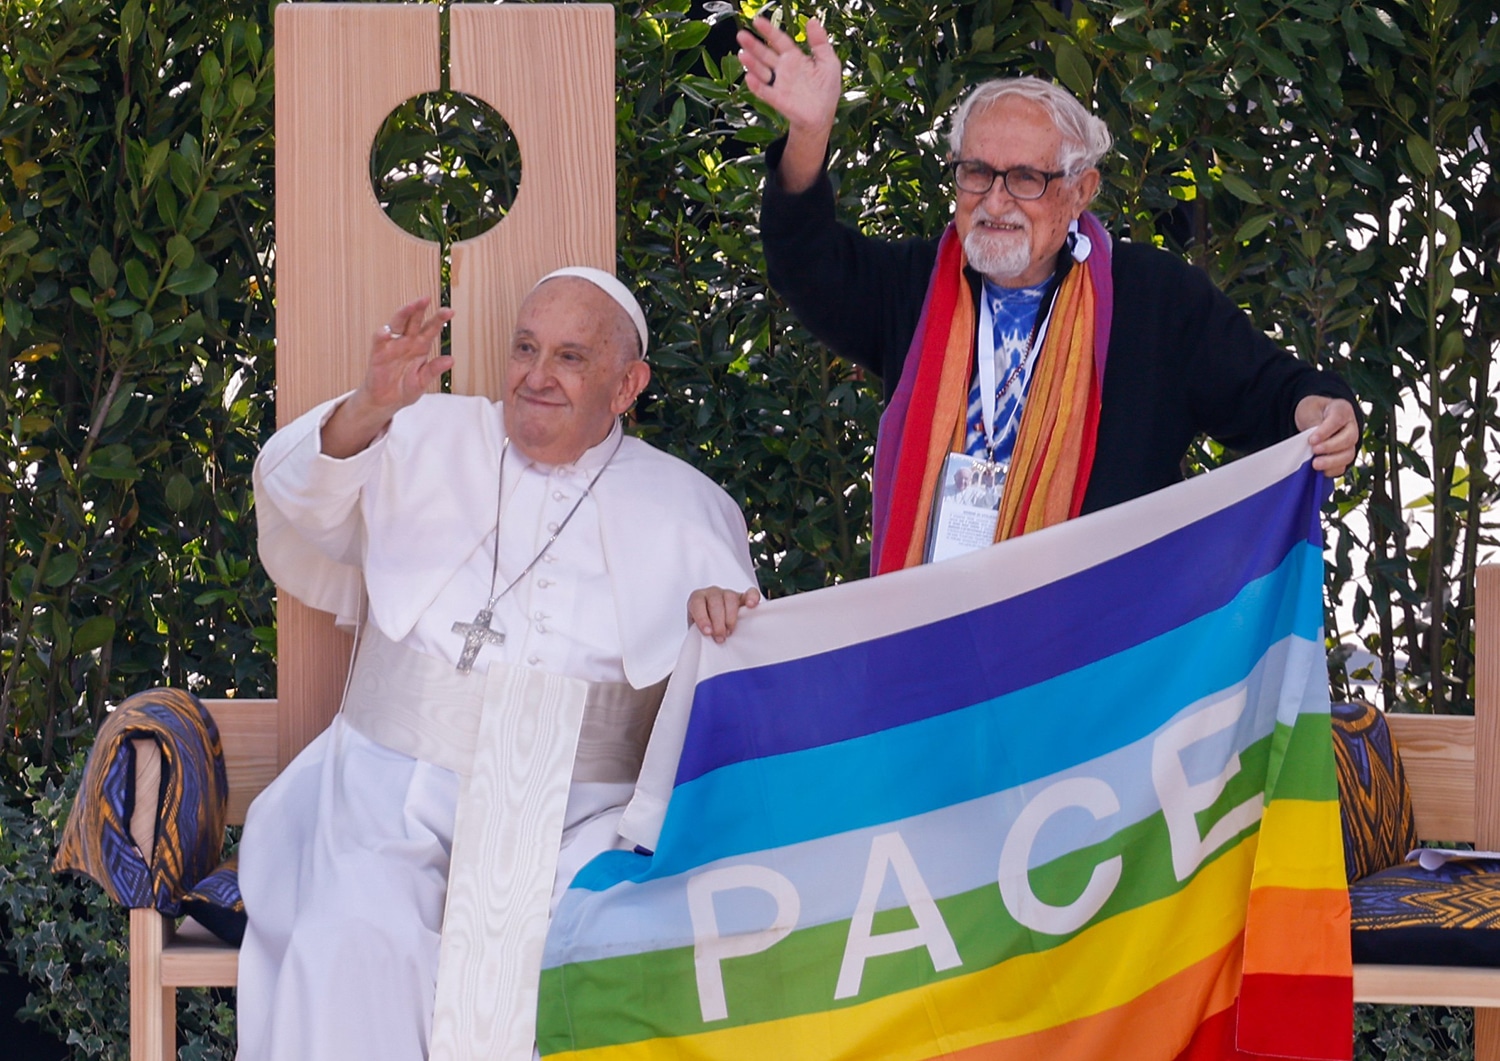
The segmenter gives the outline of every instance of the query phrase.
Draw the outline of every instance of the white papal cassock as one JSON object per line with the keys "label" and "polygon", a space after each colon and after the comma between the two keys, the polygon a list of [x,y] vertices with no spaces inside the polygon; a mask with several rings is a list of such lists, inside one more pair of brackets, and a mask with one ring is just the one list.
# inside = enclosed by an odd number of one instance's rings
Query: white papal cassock
{"label": "white papal cassock", "polygon": [[[273,436],[255,465],[261,557],[280,589],[353,625],[363,612],[364,637],[343,713],[251,805],[241,846],[240,879],[250,921],[239,958],[239,1061],[410,1061],[428,1056],[440,962],[444,981],[433,1057],[529,1058],[542,939],[553,902],[585,861],[622,842],[615,827],[634,786],[620,759],[645,746],[640,731],[610,745],[611,703],[664,682],[686,631],[686,601],[693,589],[716,584],[743,590],[754,584],[742,515],[723,491],[683,462],[614,431],[573,465],[552,467],[527,461],[514,447],[504,458],[497,593],[541,551],[602,465],[614,458],[540,562],[497,604],[493,623],[506,641],[483,649],[468,677],[455,671],[463,641],[451,625],[471,621],[490,594],[504,430],[502,407],[482,398],[431,394],[396,415],[385,435],[355,457],[337,461],[319,453],[320,430],[338,400],[314,409]],[[486,959],[473,939],[453,939],[458,922],[506,938]]]}

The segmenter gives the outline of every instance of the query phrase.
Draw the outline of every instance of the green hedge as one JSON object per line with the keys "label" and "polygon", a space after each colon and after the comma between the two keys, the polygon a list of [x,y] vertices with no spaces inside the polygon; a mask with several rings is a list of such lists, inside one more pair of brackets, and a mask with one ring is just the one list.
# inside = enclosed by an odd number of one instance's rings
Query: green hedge
{"label": "green hedge", "polygon": [[[65,786],[107,703],[164,680],[209,695],[262,695],[275,689],[272,593],[254,554],[248,467],[272,423],[271,5],[234,0],[8,0],[0,6],[0,404],[0,939],[39,986],[31,1008],[83,1057],[124,1056],[119,920],[92,888],[45,874]],[[1091,103],[1118,134],[1098,209],[1116,233],[1169,246],[1203,266],[1268,329],[1303,356],[1346,372],[1369,412],[1365,451],[1330,511],[1330,648],[1366,648],[1384,662],[1382,696],[1391,708],[1470,711],[1472,703],[1472,570],[1494,539],[1496,407],[1491,374],[1500,322],[1495,273],[1500,231],[1492,148],[1500,134],[1500,32],[1489,0],[1220,2],[890,3],[839,0],[819,8],[850,71],[834,149],[841,210],[875,234],[934,235],[949,217],[936,130],[972,80],[1008,72],[1053,75]],[[740,88],[724,13],[664,0],[618,4],[619,271],[643,293],[655,337],[655,382],[640,407],[639,432],[705,468],[746,507],[763,585],[777,595],[862,576],[868,563],[868,470],[879,403],[872,385],[809,338],[765,285],[756,231],[762,150],[776,125]],[[425,200],[414,182],[382,178],[394,215],[444,241],[468,234],[484,191],[513,174],[514,161],[461,129],[432,130],[431,110],[414,106],[392,123],[378,168],[429,150],[446,161],[448,206]],[[1460,1017],[1434,1010],[1360,1010],[1367,1056],[1438,1057],[1468,1039]],[[202,995],[189,1005],[184,1056],[228,1056],[224,1000]],[[1207,466],[1225,456],[1205,443],[1193,460]],[[814,9],[785,7],[777,13],[790,26]]]}

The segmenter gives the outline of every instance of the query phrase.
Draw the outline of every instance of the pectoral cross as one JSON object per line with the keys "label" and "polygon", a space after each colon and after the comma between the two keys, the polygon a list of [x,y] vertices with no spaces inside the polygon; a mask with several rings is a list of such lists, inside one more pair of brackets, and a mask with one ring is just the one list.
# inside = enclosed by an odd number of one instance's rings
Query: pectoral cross
{"label": "pectoral cross", "polygon": [[457,665],[458,673],[469,674],[481,648],[488,644],[503,645],[505,638],[504,633],[491,628],[492,611],[489,607],[480,609],[472,623],[456,622],[452,625],[452,632],[463,635],[465,643]]}

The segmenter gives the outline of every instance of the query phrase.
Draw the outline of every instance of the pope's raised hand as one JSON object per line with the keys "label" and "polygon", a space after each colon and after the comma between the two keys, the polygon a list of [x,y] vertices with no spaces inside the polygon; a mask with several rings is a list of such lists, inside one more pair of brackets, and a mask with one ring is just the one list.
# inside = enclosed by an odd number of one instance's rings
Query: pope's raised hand
{"label": "pope's raised hand", "polygon": [[360,389],[363,397],[373,409],[388,410],[390,414],[413,403],[453,365],[449,356],[430,357],[443,326],[453,315],[452,309],[443,306],[428,316],[429,298],[421,298],[402,307],[372,336],[370,357],[365,379]]}
{"label": "pope's raised hand", "polygon": [[452,310],[443,306],[427,315],[430,298],[421,298],[402,307],[372,336],[370,356],[364,381],[335,411],[321,430],[321,451],[330,457],[345,458],[363,450],[379,435],[397,411],[414,402],[453,365],[451,356],[430,356],[444,324],[453,316]]}
{"label": "pope's raised hand", "polygon": [[826,136],[833,128],[841,87],[840,64],[825,29],[817,19],[809,20],[806,25],[806,37],[811,52],[804,51],[794,39],[764,16],[757,16],[752,23],[755,32],[741,29],[737,36],[741,49],[738,56],[745,72],[745,83],[754,95],[772,107],[787,120],[792,131]]}

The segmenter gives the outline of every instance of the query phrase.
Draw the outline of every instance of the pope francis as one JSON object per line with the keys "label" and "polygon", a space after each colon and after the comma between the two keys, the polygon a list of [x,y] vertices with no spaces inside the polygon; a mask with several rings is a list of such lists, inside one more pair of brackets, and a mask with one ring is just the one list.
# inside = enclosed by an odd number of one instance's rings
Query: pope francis
{"label": "pope francis", "polygon": [[690,466],[622,433],[619,419],[648,382],[645,317],[625,286],[599,270],[570,267],[543,278],[521,306],[506,363],[503,401],[425,392],[452,361],[431,353],[449,312],[420,300],[398,310],[374,337],[366,376],[359,389],[310,411],[271,438],[254,468],[261,557],[279,588],[357,628],[356,657],[339,716],[251,806],[242,841],[240,870],[249,923],[239,960],[240,1061],[415,1061],[420,1058],[531,1059],[540,958],[552,903],[589,858],[622,844],[615,826],[632,793],[661,691],[685,633],[688,596],[698,587],[720,585],[755,596],[743,516],[725,493]]}

